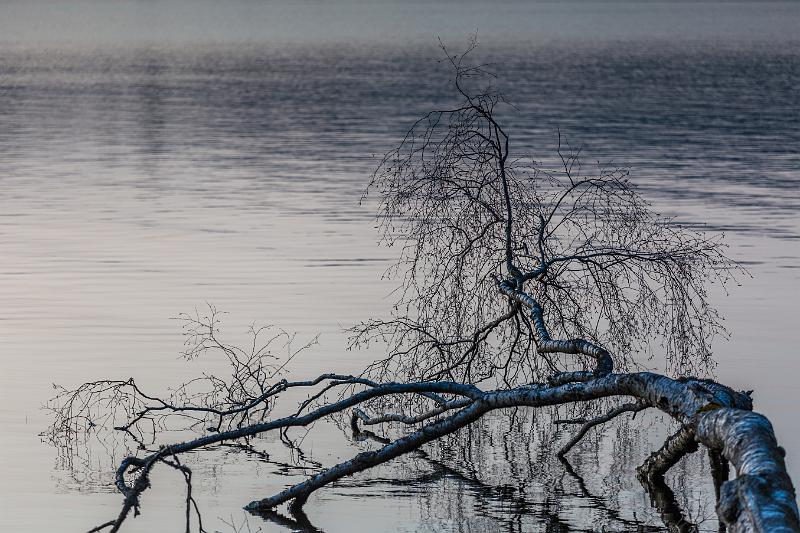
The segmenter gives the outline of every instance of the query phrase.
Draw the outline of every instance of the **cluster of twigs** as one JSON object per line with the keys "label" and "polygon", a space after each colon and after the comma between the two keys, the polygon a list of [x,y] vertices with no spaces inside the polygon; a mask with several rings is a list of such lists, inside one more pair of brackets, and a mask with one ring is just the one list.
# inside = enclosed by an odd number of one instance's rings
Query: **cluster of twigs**
{"label": "cluster of twigs", "polygon": [[514,157],[508,134],[498,122],[505,101],[495,89],[472,91],[468,88],[474,77],[485,77],[485,68],[464,65],[466,56],[448,56],[454,70],[454,86],[461,100],[453,109],[431,112],[414,124],[398,148],[385,155],[367,191],[380,199],[379,221],[384,244],[402,246],[400,262],[388,274],[402,277],[400,296],[389,319],[367,321],[352,329],[354,346],[378,340],[388,343],[388,356],[373,366],[374,375],[386,379],[478,381],[493,378],[507,385],[534,380],[575,363],[570,359],[542,356],[535,348],[535,328],[525,313],[496,297],[495,275],[508,279],[519,289],[525,288],[545,307],[545,319],[556,337],[586,339],[607,347],[619,368],[631,368],[652,354],[652,339],[661,339],[668,371],[706,371],[711,363],[711,340],[725,331],[715,310],[708,304],[707,281],[725,283],[737,266],[724,255],[721,239],[688,229],[654,213],[629,180],[627,169],[602,166],[589,173],[581,164],[580,153],[559,141],[557,151],[561,168],[550,169]]}
{"label": "cluster of twigs", "polygon": [[316,337],[299,348],[294,347],[295,335],[271,326],[249,327],[250,344],[245,347],[223,342],[219,335],[221,314],[213,305],[209,305],[206,313],[182,314],[176,319],[181,322],[185,341],[182,356],[188,360],[210,355],[223,356],[228,364],[230,375],[224,378],[210,372],[189,380],[164,395],[157,395],[143,391],[133,378],[121,380],[100,380],[85,383],[73,390],[54,384],[57,393],[44,407],[52,413],[55,422],[43,436],[59,447],[67,447],[93,433],[109,429],[124,432],[141,448],[155,445],[161,432],[188,431],[217,432],[246,426],[267,416],[271,409],[273,398],[287,389],[287,382],[278,378],[293,358],[317,342]]}

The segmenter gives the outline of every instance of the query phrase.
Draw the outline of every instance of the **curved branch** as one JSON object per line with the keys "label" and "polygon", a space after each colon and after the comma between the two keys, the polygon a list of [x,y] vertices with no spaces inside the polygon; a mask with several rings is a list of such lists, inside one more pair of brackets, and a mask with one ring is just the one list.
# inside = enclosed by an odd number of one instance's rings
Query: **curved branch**
{"label": "curved branch", "polygon": [[761,414],[735,409],[721,408],[707,413],[697,422],[696,431],[698,440],[713,449],[720,449],[723,457],[734,466],[737,477],[722,484],[717,510],[719,516],[732,533],[751,531],[768,531],[772,533],[784,533],[800,531],[795,489],[786,470],[784,460],[785,451],[777,444],[771,423]]}
{"label": "curved branch", "polygon": [[609,352],[601,347],[583,339],[561,340],[552,340],[544,322],[542,308],[536,300],[526,293],[513,287],[507,279],[498,283],[501,292],[510,298],[529,308],[531,312],[531,318],[537,334],[536,343],[539,352],[547,353],[583,354],[595,358],[596,364],[594,372],[573,372],[558,374],[549,380],[552,385],[556,385],[571,382],[582,381],[609,374],[613,369],[613,360]]}

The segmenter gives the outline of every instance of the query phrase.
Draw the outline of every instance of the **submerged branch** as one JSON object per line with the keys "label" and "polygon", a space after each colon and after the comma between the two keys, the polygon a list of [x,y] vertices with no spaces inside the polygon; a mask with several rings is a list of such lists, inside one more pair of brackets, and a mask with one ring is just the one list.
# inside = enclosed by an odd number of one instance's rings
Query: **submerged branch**
{"label": "submerged branch", "polygon": [[[460,430],[496,410],[521,407],[539,408],[611,398],[632,398],[634,402],[623,404],[599,417],[583,422],[583,428],[561,449],[562,456],[591,428],[624,413],[654,408],[666,413],[681,424],[681,429],[639,469],[652,484],[663,480],[663,474],[685,454],[701,444],[718,453],[735,467],[737,477],[722,484],[718,507],[720,520],[731,531],[800,531],[794,488],[785,468],[782,450],[778,447],[770,424],[763,416],[753,413],[749,396],[712,381],[693,378],[672,379],[657,373],[610,373],[587,380],[554,385],[537,383],[506,389],[484,391],[473,385],[450,382],[381,383],[356,377],[325,373],[314,379],[283,383],[284,390],[295,387],[328,389],[331,383],[363,388],[329,403],[320,399],[321,404],[310,411],[206,435],[184,442],[163,446],[152,454],[124,459],[116,472],[116,484],[125,501],[117,518],[98,527],[117,531],[132,510],[138,515],[140,498],[149,487],[153,468],[162,463],[178,469],[190,484],[189,471],[176,460],[181,454],[292,427],[306,427],[320,419],[350,410],[354,432],[359,433],[358,421],[371,425],[398,422],[405,426],[420,426],[395,440],[378,439],[383,445],[379,450],[361,452],[351,459],[320,471],[311,477],[274,495],[248,504],[247,510],[263,512],[289,501],[293,509],[301,508],[311,494],[337,480],[359,473],[416,450],[425,444]],[[389,413],[372,418],[363,407],[373,402],[406,397],[420,398],[433,404],[429,409],[413,414]],[[194,504],[188,486],[187,511]]]}

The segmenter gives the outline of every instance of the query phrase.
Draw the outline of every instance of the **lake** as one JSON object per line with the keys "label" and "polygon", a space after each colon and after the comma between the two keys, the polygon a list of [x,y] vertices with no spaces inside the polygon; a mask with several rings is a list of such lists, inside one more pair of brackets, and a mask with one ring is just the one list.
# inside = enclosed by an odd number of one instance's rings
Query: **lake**
{"label": "lake", "polygon": [[[396,145],[415,118],[454,101],[437,35],[456,52],[476,29],[481,44],[475,56],[497,74],[496,84],[515,107],[502,112],[516,155],[552,162],[559,131],[583,151],[586,163],[611,161],[631,168],[631,177],[661,212],[726,235],[729,255],[749,268],[727,295],[714,296],[733,337],[715,343],[717,379],[736,388],[753,389],[756,408],[772,420],[796,484],[800,479],[800,429],[796,425],[800,386],[796,379],[800,277],[800,3],[793,2],[362,2],[148,1],[30,1],[0,2],[0,470],[0,527],[15,531],[84,531],[116,516],[121,500],[110,481],[117,456],[96,451],[71,465],[39,436],[50,420],[41,407],[53,394],[53,383],[73,386],[89,379],[136,377],[141,386],[158,392],[201,370],[220,368],[216,361],[183,362],[181,326],[169,318],[212,304],[226,312],[224,334],[241,342],[250,323],[273,323],[306,339],[320,333],[320,343],[293,362],[291,376],[307,378],[326,371],[357,372],[381,353],[348,351],[342,327],[389,312],[394,281],[380,278],[397,251],[377,246],[374,213],[359,201],[380,156]],[[613,426],[573,459],[577,478],[534,445],[550,431],[528,416],[514,432],[502,431],[508,420],[501,415],[480,439],[480,456],[439,453],[447,462],[413,458],[320,491],[305,508],[311,523],[323,531],[660,531],[664,524],[633,477],[633,469],[665,435],[655,418]],[[209,531],[287,531],[283,525],[245,516],[240,507],[302,478],[306,470],[279,466],[230,449],[192,456],[197,496]],[[173,531],[181,529],[183,480],[162,469],[144,499],[142,516],[125,524],[124,531]],[[672,478],[690,519],[716,532],[706,461],[696,456]],[[323,423],[304,440],[305,453],[325,464],[354,455],[364,445]],[[285,453],[274,439],[264,440],[274,459]]]}

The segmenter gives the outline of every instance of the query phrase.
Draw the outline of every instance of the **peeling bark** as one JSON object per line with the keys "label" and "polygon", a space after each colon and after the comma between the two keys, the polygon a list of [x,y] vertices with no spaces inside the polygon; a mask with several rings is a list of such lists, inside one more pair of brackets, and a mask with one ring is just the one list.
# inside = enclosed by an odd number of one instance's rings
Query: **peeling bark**
{"label": "peeling bark", "polygon": [[779,533],[800,531],[796,493],[785,467],[784,458],[785,452],[777,443],[771,424],[765,417],[759,414],[737,409],[721,408],[701,415],[697,423],[696,430],[698,440],[711,448],[720,450],[723,457],[733,465],[737,477],[722,484],[717,510],[722,521],[732,533],[759,531]]}

